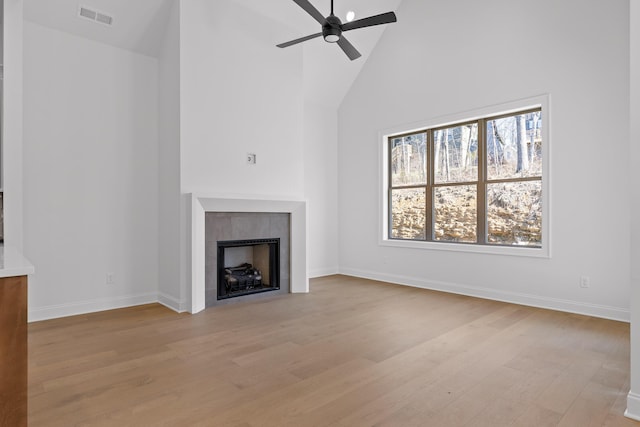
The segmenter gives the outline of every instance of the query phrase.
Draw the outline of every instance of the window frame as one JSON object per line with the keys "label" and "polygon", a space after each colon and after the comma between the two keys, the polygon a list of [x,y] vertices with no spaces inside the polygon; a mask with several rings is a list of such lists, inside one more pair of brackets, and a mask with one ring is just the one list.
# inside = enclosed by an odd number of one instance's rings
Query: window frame
{"label": "window frame", "polygon": [[[475,110],[436,118],[406,125],[400,125],[379,132],[380,173],[379,244],[384,246],[436,250],[550,258],[551,252],[550,166],[551,162],[551,119],[550,96],[547,94]],[[427,168],[427,183],[393,187],[393,189],[404,188],[413,188],[426,189],[426,221],[425,240],[414,240],[390,238],[391,223],[390,204],[392,190],[391,181],[390,143],[388,139],[426,132],[427,144],[427,160],[431,165],[433,150],[432,131],[473,123],[478,123],[486,128],[487,121],[524,113],[540,110],[543,125],[541,131],[542,141],[542,177],[517,177],[506,179],[496,179],[490,180],[480,175],[486,168],[485,142],[480,140],[485,132],[478,129],[478,181],[472,181],[441,183],[435,184],[433,167]],[[429,224],[433,224],[432,194],[434,188],[464,185],[473,185],[486,194],[487,184],[505,182],[540,181],[542,188],[542,243],[540,247],[494,244],[477,242],[471,243],[438,241],[432,238]],[[486,234],[486,208],[483,197],[478,197],[478,210],[483,209],[485,221],[477,221],[484,223],[484,229],[477,228],[478,241]],[[484,166],[480,167],[480,162],[484,162]]]}

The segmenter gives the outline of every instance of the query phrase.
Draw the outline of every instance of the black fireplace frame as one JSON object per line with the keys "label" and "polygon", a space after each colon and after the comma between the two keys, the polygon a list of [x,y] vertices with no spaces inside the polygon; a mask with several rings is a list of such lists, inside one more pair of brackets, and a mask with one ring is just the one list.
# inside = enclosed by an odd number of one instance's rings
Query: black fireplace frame
{"label": "black fireplace frame", "polygon": [[[280,290],[280,238],[271,238],[269,239],[227,240],[223,241],[217,241],[217,300],[223,300],[248,295]],[[253,246],[258,246],[260,245],[268,245],[269,255],[269,278],[263,278],[263,282],[261,286],[248,289],[228,294],[225,283],[225,268],[234,266],[224,266],[225,252],[226,248]]]}

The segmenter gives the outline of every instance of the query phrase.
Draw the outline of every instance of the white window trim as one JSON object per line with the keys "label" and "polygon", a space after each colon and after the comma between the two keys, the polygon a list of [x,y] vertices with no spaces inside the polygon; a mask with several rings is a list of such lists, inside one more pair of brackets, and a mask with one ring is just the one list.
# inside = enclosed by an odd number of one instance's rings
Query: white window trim
{"label": "white window trim", "polygon": [[[418,122],[396,126],[382,130],[378,133],[379,173],[379,245],[383,246],[416,249],[475,253],[546,258],[551,258],[551,185],[551,101],[550,94],[546,94],[469,111],[438,117]],[[542,246],[538,248],[448,243],[450,242],[435,242],[389,239],[388,186],[388,153],[387,146],[389,137],[426,129],[469,121],[481,118],[505,114],[538,107],[542,109],[543,124],[542,131],[543,142],[542,147],[543,162],[542,179]]]}

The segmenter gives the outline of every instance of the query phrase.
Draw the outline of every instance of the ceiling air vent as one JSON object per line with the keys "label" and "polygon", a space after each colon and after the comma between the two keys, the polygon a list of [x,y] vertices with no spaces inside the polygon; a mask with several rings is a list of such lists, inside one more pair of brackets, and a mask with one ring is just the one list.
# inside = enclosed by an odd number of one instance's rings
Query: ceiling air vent
{"label": "ceiling air vent", "polygon": [[80,5],[79,8],[79,16],[83,18],[88,19],[95,22],[110,26],[113,24],[113,17],[109,15],[91,9],[85,6]]}

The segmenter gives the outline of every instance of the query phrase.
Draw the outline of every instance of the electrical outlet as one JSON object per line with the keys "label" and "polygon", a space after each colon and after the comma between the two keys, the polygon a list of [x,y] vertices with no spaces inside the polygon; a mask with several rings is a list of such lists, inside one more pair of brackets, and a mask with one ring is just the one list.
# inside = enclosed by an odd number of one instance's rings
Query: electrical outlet
{"label": "electrical outlet", "polygon": [[115,273],[111,272],[110,272],[106,274],[106,284],[110,285],[115,283]]}
{"label": "electrical outlet", "polygon": [[247,157],[246,157],[248,166],[249,165],[255,165],[257,161],[257,157],[256,154],[252,153],[247,153]]}
{"label": "electrical outlet", "polygon": [[583,288],[589,288],[590,286],[590,278],[587,276],[581,276],[580,279],[580,287]]}

